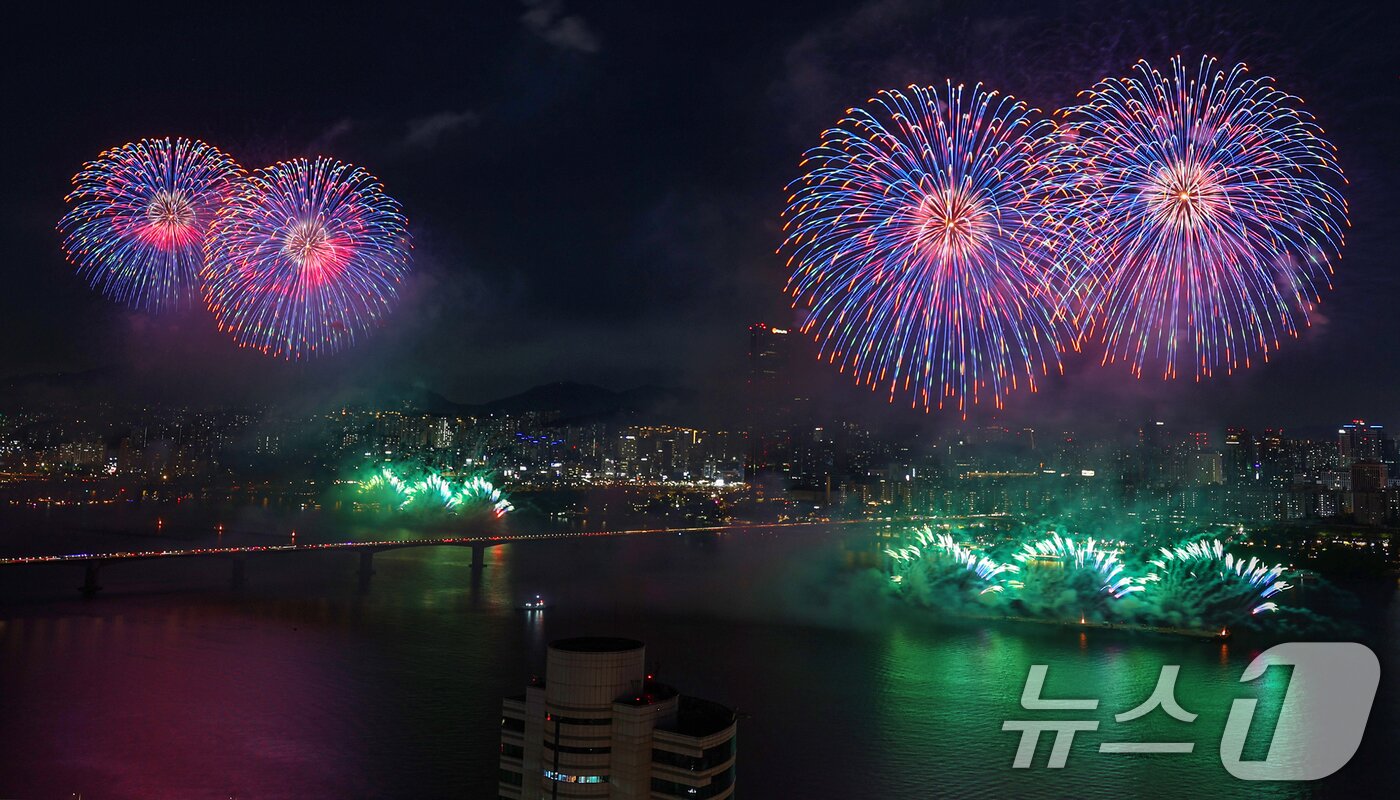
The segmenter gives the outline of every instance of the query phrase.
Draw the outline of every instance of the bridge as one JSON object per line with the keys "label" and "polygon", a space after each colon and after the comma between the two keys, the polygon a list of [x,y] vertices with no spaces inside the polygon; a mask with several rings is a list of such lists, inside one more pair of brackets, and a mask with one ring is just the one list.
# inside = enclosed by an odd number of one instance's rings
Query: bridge
{"label": "bridge", "polygon": [[196,548],[6,557],[0,558],[0,567],[74,562],[83,564],[85,577],[79,591],[87,598],[92,598],[101,590],[100,573],[104,566],[128,561],[192,558],[224,558],[231,562],[231,586],[236,589],[245,585],[246,559],[253,555],[336,551],[355,552],[359,554],[358,578],[362,589],[367,589],[374,573],[373,558],[376,552],[423,547],[468,547],[472,549],[472,570],[482,570],[485,565],[484,554],[486,549],[517,542],[550,541],[679,533],[698,533],[862,524],[897,521],[892,519],[873,520],[844,520],[812,522],[742,523],[698,527],[550,532],[396,540],[264,545],[222,546]]}

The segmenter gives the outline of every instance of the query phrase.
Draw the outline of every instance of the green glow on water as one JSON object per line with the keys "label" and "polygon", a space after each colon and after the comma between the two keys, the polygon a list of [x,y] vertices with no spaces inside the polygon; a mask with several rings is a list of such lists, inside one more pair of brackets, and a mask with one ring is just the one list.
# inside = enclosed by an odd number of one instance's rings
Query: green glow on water
{"label": "green glow on water", "polygon": [[[887,724],[880,747],[892,752],[907,751],[908,741],[927,742],[927,751],[900,769],[927,774],[930,763],[961,793],[1015,794],[1038,797],[1162,794],[1146,787],[1171,787],[1170,796],[1304,797],[1308,790],[1298,784],[1238,781],[1226,772],[1220,761],[1219,744],[1234,698],[1255,698],[1258,706],[1244,758],[1265,759],[1288,682],[1288,670],[1273,668],[1251,685],[1237,682],[1242,671],[1256,651],[1235,644],[1093,632],[1042,631],[1034,626],[948,626],[895,631],[887,638],[877,699],[879,715]],[[1031,769],[1011,769],[1021,733],[1001,730],[1003,720],[1098,720],[1099,729],[1076,734],[1064,769],[1046,768],[1054,733],[1042,733]],[[1185,710],[1199,715],[1192,723],[1178,721],[1159,708],[1144,717],[1119,724],[1113,716],[1136,707],[1152,695],[1164,663],[1181,665],[1174,697]],[[1026,711],[1019,702],[1031,664],[1048,664],[1043,699],[1100,699],[1093,711]],[[1118,754],[1097,752],[1102,742],[1195,742],[1190,754]],[[890,791],[907,789],[895,778]]]}

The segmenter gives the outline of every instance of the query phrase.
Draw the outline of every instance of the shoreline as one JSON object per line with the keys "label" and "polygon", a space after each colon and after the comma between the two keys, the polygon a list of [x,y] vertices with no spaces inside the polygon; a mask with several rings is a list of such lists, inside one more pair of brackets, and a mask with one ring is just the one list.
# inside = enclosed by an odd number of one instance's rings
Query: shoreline
{"label": "shoreline", "polygon": [[956,613],[951,616],[972,620],[1038,624],[1070,628],[1139,632],[1221,641],[1229,640],[1233,634],[1226,628],[1218,631],[1176,627],[1118,623],[1082,620],[1078,621],[1049,619],[1012,615],[988,615]]}

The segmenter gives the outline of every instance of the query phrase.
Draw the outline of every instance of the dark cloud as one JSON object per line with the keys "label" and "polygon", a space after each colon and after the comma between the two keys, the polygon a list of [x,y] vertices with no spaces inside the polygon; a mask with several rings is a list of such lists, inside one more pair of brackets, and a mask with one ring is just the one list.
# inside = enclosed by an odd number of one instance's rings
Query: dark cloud
{"label": "dark cloud", "polygon": [[536,35],[553,45],[562,49],[592,54],[600,51],[601,44],[597,35],[582,17],[565,11],[563,0],[523,0],[526,10],[521,18],[526,27]]}
{"label": "dark cloud", "polygon": [[402,140],[402,146],[411,149],[432,149],[445,137],[465,127],[475,125],[479,120],[478,115],[471,111],[444,111],[410,120],[407,126],[407,131]]}
{"label": "dark cloud", "polygon": [[328,150],[353,132],[355,128],[354,121],[345,117],[334,122],[317,135],[308,145],[308,150],[314,153],[319,153]]}

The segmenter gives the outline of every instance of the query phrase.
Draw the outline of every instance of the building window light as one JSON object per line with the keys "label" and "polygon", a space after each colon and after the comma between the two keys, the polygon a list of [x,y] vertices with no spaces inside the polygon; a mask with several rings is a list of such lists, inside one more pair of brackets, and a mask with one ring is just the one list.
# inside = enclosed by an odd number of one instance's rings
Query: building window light
{"label": "building window light", "polygon": [[546,769],[543,772],[544,777],[559,782],[589,784],[596,784],[608,782],[608,777],[601,775],[571,775],[557,772]]}

